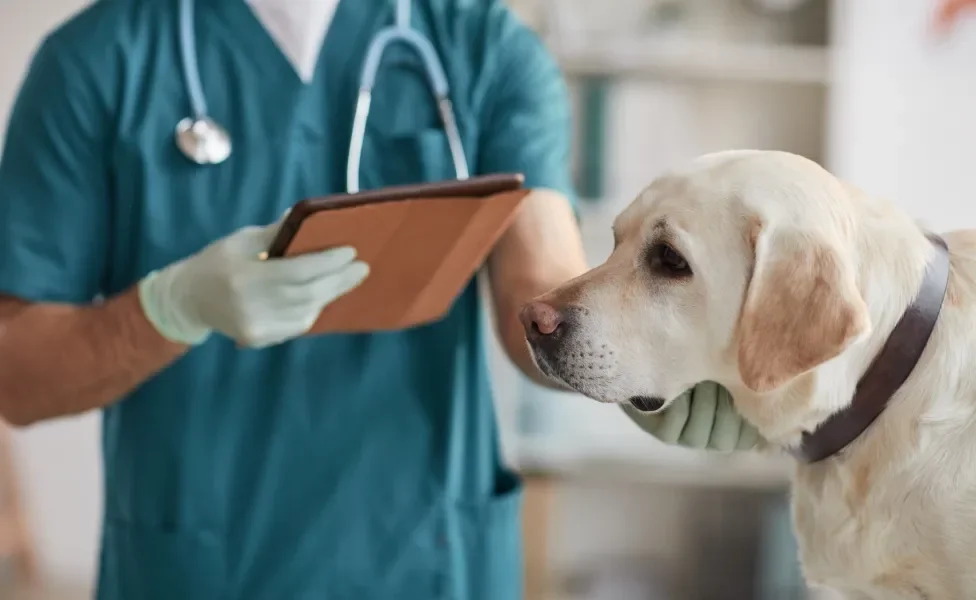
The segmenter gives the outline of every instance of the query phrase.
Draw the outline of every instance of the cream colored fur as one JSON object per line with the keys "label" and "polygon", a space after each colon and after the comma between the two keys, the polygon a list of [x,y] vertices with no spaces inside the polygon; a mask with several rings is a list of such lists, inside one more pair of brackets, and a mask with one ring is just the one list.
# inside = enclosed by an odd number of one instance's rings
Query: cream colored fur
{"label": "cream colored fur", "polygon": [[[775,447],[786,447],[850,402],[855,385],[917,291],[932,249],[921,228],[893,205],[840,182],[811,161],[781,152],[732,151],[704,156],[654,181],[615,221],[616,248],[606,263],[539,299],[568,315],[561,341],[536,359],[553,376],[596,400],[619,403],[638,395],[672,398],[699,381],[714,380],[731,390],[737,410]],[[810,583],[831,587],[852,600],[960,600],[976,598],[976,231],[944,234],[952,255],[949,289],[939,322],[915,370],[880,418],[844,454],[813,465],[797,464],[793,487],[793,508],[803,567]],[[675,279],[650,269],[647,250],[664,240],[688,260],[692,275]]]}

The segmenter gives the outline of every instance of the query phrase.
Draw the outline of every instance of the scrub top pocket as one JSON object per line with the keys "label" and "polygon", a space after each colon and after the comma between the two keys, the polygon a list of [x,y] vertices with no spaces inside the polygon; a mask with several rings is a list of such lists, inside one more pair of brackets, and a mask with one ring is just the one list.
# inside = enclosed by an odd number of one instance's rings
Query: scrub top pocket
{"label": "scrub top pocket", "polygon": [[393,135],[384,135],[368,130],[363,145],[362,164],[360,174],[360,187],[365,190],[397,185],[403,185],[456,179],[454,168],[446,135],[441,128],[429,128],[416,133]]}
{"label": "scrub top pocket", "polygon": [[509,600],[522,597],[523,568],[520,518],[523,492],[522,482],[516,474],[504,470],[500,475],[493,495],[480,502],[465,501],[456,505],[457,546],[452,553],[454,560],[461,559],[452,571],[452,587],[456,598],[467,598],[479,600]]}

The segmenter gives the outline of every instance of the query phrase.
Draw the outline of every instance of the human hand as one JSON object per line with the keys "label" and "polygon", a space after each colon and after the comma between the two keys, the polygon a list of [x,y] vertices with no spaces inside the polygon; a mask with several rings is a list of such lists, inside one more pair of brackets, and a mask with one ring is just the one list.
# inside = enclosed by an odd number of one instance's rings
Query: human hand
{"label": "human hand", "polygon": [[139,297],[146,316],[164,337],[179,343],[196,344],[206,339],[212,331],[217,331],[248,347],[266,347],[300,336],[311,328],[323,308],[360,284],[369,273],[368,265],[356,259],[355,250],[347,246],[295,257],[260,261],[260,255],[267,250],[280,224],[264,227],[246,227],[212,244],[196,254],[145,277],[139,284]]}
{"label": "human hand", "polygon": [[633,421],[645,431],[666,444],[682,446],[695,449],[707,449],[725,452],[753,449],[761,439],[758,432],[737,413],[727,390],[715,383],[703,382],[681,395],[664,410],[654,414],[643,413],[628,404],[622,405],[624,410]]}

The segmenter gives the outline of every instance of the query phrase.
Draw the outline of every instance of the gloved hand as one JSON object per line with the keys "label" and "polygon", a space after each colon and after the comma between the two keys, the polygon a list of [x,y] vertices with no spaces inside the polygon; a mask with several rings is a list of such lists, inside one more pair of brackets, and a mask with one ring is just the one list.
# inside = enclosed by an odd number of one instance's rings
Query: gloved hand
{"label": "gloved hand", "polygon": [[727,390],[713,382],[703,382],[681,395],[663,411],[655,414],[642,413],[628,404],[622,404],[623,408],[630,418],[646,432],[665,443],[696,449],[706,449],[728,452],[753,449],[761,439],[758,432],[737,413]]}
{"label": "gloved hand", "polygon": [[265,227],[246,227],[210,245],[195,255],[147,275],[138,285],[139,297],[147,318],[165,338],[184,344],[200,344],[215,330],[248,347],[265,347],[297,337],[309,330],[324,307],[353,289],[365,279],[369,270],[365,263],[355,260],[355,249],[343,247],[301,256],[263,261],[259,257],[270,245],[279,227],[278,223]]}

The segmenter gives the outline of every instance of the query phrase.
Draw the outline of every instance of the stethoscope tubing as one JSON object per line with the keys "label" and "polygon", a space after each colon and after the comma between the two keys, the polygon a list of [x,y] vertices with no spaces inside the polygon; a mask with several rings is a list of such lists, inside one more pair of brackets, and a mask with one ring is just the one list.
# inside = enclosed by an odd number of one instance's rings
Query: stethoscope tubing
{"label": "stethoscope tubing", "polygon": [[194,0],[180,0],[179,27],[179,37],[182,65],[186,90],[190,100],[193,118],[197,120],[208,118],[208,108],[200,76],[196,43],[195,24]]}
{"label": "stethoscope tubing", "polygon": [[[346,187],[349,194],[359,192],[361,158],[373,92],[384,52],[392,43],[399,42],[412,48],[420,58],[445,131],[457,179],[468,179],[469,170],[444,68],[432,43],[417,31],[410,28],[410,0],[397,0],[395,24],[380,31],[369,45],[363,65],[350,137],[349,153],[347,159]],[[194,0],[179,0],[179,43],[185,86],[191,105],[192,117],[181,121],[177,128],[177,141],[180,148],[188,158],[199,164],[215,164],[224,160],[230,151],[229,135],[210,117],[200,75],[196,44]],[[225,151],[216,158],[210,157],[206,147],[215,140],[196,140],[180,144],[180,135],[188,135],[187,130],[198,130],[201,136],[223,135]],[[211,127],[196,127],[197,124],[212,125]],[[195,151],[186,148],[196,144]]]}

